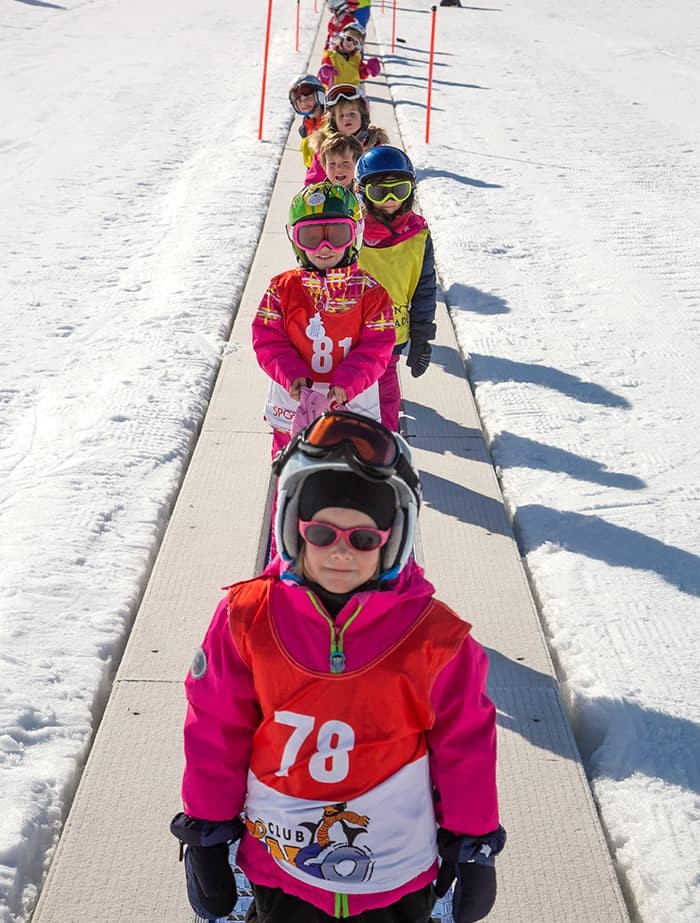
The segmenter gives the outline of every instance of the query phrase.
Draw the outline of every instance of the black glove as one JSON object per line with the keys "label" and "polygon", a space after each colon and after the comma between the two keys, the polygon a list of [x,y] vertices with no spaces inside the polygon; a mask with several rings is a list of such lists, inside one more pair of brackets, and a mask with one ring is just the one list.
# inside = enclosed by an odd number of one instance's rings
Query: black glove
{"label": "black glove", "polygon": [[174,817],[170,826],[171,833],[181,842],[180,859],[184,856],[188,898],[196,914],[205,919],[213,920],[232,913],[238,898],[234,874],[228,859],[229,844],[241,838],[245,828],[239,817],[227,822],[210,822],[191,817],[181,812]]}
{"label": "black glove", "polygon": [[435,338],[436,328],[435,323],[417,322],[410,326],[410,338],[411,342],[407,359],[407,364],[414,378],[421,376],[427,369],[430,363],[432,348],[428,341]]}
{"label": "black glove", "polygon": [[494,905],[496,894],[495,856],[503,850],[506,840],[506,830],[500,825],[495,831],[480,837],[458,836],[445,829],[438,830],[438,849],[442,859],[435,887],[438,896],[443,897],[456,877],[453,899],[453,916],[455,923],[473,923],[486,917]]}

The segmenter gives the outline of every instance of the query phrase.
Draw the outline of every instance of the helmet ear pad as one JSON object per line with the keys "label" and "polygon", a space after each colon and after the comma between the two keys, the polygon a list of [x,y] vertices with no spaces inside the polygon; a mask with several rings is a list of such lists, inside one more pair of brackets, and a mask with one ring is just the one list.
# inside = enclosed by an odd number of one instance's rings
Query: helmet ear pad
{"label": "helmet ear pad", "polygon": [[279,493],[277,500],[277,508],[274,529],[278,547],[285,555],[294,561],[298,560],[302,540],[298,529],[300,485],[289,497],[287,491],[283,489]]}
{"label": "helmet ear pad", "polygon": [[383,573],[393,568],[397,562],[398,555],[403,543],[406,524],[406,518],[402,509],[397,508],[391,530],[390,536],[385,546],[381,549],[380,568],[380,572]]}

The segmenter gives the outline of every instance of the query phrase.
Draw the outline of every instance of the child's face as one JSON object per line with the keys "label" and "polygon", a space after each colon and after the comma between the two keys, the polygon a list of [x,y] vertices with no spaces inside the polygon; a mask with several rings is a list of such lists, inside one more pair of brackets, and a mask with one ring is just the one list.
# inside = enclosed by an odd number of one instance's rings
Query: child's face
{"label": "child's face", "polygon": [[325,246],[313,253],[307,252],[307,256],[312,265],[319,269],[327,269],[336,267],[343,259],[345,251],[337,251]]}
{"label": "child's face", "polygon": [[360,130],[362,123],[362,118],[359,104],[355,101],[338,102],[335,107],[334,118],[337,129],[341,134],[348,135],[354,134]]}
{"label": "child's face", "polygon": [[[316,546],[307,541],[304,546],[304,569],[307,577],[332,593],[348,593],[372,579],[378,571],[381,548],[370,551],[357,551],[342,536],[336,544],[325,547]],[[376,523],[368,514],[351,509],[329,507],[320,510],[312,517],[312,521],[324,522],[342,529],[366,526],[376,528]]]}
{"label": "child's face", "polygon": [[300,113],[305,114],[310,113],[316,106],[315,94],[313,90],[309,89],[307,92],[303,86],[296,95],[295,98],[296,107]]}
{"label": "child's face", "polygon": [[333,152],[326,155],[324,167],[328,177],[331,182],[346,187],[350,187],[354,179],[355,163],[354,157],[349,147],[339,152]]}
{"label": "child's face", "polygon": [[340,38],[339,45],[339,50],[345,54],[351,55],[359,48],[359,41],[353,36],[344,35]]}
{"label": "child's face", "polygon": [[[400,201],[390,196],[387,200],[381,203],[371,202],[372,209],[385,215],[390,217],[397,213],[404,205],[406,200]],[[379,175],[374,179],[377,184],[385,183],[389,184],[401,181],[406,178],[388,175]]]}
{"label": "child's face", "polygon": [[388,216],[392,216],[402,207],[403,203],[393,199],[389,199],[383,203],[372,203],[373,209]]}

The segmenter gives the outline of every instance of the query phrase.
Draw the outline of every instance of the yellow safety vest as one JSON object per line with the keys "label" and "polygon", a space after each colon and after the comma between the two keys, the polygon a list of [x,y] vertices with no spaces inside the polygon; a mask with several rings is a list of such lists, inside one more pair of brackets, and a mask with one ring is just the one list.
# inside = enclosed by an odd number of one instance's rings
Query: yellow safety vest
{"label": "yellow safety vest", "polygon": [[409,311],[411,300],[418,284],[423,265],[428,229],[423,229],[414,235],[390,247],[378,248],[370,247],[365,242],[360,251],[358,264],[378,281],[387,291],[392,298],[397,345],[404,345],[409,338]]}

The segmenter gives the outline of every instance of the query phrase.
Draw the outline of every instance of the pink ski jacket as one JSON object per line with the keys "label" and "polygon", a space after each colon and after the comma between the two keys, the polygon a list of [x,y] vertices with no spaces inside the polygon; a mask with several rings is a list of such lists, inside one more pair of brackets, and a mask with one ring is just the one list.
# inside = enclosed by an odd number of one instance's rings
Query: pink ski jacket
{"label": "pink ski jacket", "polygon": [[[227,598],[218,606],[186,682],[188,705],[184,734],[186,764],[182,786],[184,809],[191,816],[213,821],[229,819],[244,812],[253,738],[262,716],[251,670],[234,642]],[[480,645],[467,632],[453,656],[437,674],[430,693],[431,721],[425,731],[436,823],[454,833],[479,836],[498,828],[495,710],[485,691],[487,657]],[[305,670],[328,675],[330,671],[329,653],[341,642],[346,661],[346,673],[363,669],[400,641],[424,613],[435,591],[413,560],[387,589],[358,592],[332,621],[313,592],[298,582],[277,557],[258,580],[271,579],[269,610],[278,640],[288,656]],[[386,891],[339,896],[288,875],[251,833],[247,831],[238,847],[237,862],[254,883],[281,888],[331,915],[359,914],[365,910],[387,906],[434,880],[437,870],[436,862],[400,887]]]}
{"label": "pink ski jacket", "polygon": [[[260,303],[252,324],[253,345],[258,363],[270,378],[287,389],[299,377],[343,387],[350,401],[378,381],[386,369],[395,341],[392,305],[388,293],[368,274],[353,263],[349,266],[329,269],[323,274],[298,267],[273,278]],[[314,341],[304,332],[317,314],[334,333],[333,355],[327,372],[314,371],[310,357]]]}

